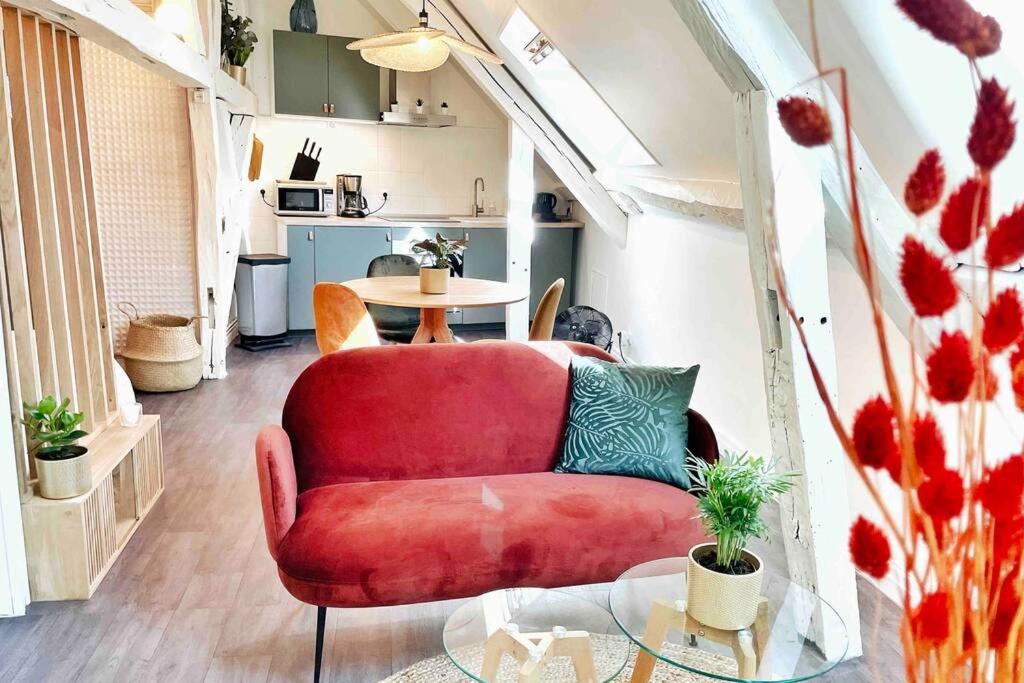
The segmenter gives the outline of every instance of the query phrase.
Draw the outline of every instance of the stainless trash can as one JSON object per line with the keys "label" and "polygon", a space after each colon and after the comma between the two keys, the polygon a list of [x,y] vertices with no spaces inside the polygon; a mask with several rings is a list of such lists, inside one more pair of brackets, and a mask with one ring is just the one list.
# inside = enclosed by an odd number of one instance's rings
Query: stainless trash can
{"label": "stainless trash can", "polygon": [[287,339],[288,273],[290,257],[274,254],[251,254],[239,256],[235,282],[235,289],[240,339],[238,346],[251,351],[255,351],[290,345]]}

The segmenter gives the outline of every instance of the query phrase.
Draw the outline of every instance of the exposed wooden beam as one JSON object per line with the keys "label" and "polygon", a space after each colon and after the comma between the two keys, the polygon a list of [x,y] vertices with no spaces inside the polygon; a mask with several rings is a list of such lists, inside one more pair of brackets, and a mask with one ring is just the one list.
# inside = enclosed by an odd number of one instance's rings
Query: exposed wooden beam
{"label": "exposed wooden beam", "polygon": [[[619,246],[625,246],[629,218],[612,198],[608,191],[597,179],[588,164],[534,100],[504,67],[485,64],[459,51],[452,50],[452,56],[469,75],[476,85],[491,98],[510,120],[520,127],[535,146],[536,150],[599,226],[614,239]],[[436,0],[435,5],[442,9],[444,16],[437,12],[431,14],[430,24],[474,43],[477,33],[447,0]],[[401,0],[407,9],[417,13],[421,6],[419,0]],[[406,28],[394,17],[385,15],[384,19],[397,28]],[[387,8],[378,8],[383,14]]]}
{"label": "exposed wooden beam", "polygon": [[[763,91],[749,91],[736,95],[737,143],[749,255],[762,347],[772,451],[781,470],[801,473],[792,493],[780,499],[783,535],[791,580],[815,592],[836,609],[847,626],[852,657],[861,654],[858,603],[854,569],[846,547],[849,514],[846,483],[845,456],[833,432],[797,337],[799,329],[780,308],[767,245],[770,234],[775,233],[792,298],[819,368],[831,392],[833,401],[837,400],[837,376],[828,286],[825,215],[820,173],[814,154],[792,145],[774,113],[775,99]],[[845,642],[843,635],[825,627],[813,637],[828,657],[841,656]]]}
{"label": "exposed wooden beam", "polygon": [[[535,147],[531,140],[517,124],[510,121],[508,125],[508,152],[509,158],[507,200],[508,204],[508,221],[506,259],[507,281],[528,291],[531,283],[532,255],[532,243],[535,228],[532,213],[534,190],[534,165]],[[506,335],[509,340],[524,341],[528,340],[530,310],[528,299],[506,307]]]}
{"label": "exposed wooden beam", "polygon": [[151,70],[184,87],[211,87],[217,60],[210,60],[162,27],[129,0],[5,0],[13,5],[37,14],[59,25],[63,25],[79,36],[109,49]]}
{"label": "exposed wooden beam", "polygon": [[[727,86],[737,93],[758,90],[766,91],[773,100],[788,94],[816,73],[813,64],[773,3],[744,0],[671,0],[673,6]],[[910,217],[888,188],[862,146],[855,136],[854,153],[857,160],[860,188],[866,206],[870,207],[868,228],[880,277],[880,287],[885,310],[905,335],[910,335],[911,309],[898,281],[899,250],[903,237],[913,226]],[[852,252],[852,236],[845,178],[833,152],[828,146],[815,149],[824,189],[846,223],[829,230],[852,264],[858,263]],[[829,109],[835,113],[841,110],[829,91]],[[818,95],[818,87],[812,83],[810,93]]]}

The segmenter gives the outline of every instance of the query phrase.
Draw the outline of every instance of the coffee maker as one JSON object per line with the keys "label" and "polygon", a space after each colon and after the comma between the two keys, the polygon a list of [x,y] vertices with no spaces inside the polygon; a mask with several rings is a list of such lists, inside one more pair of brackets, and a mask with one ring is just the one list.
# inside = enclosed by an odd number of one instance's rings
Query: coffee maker
{"label": "coffee maker", "polygon": [[366,218],[368,205],[361,192],[362,176],[343,174],[337,176],[337,196],[342,200],[338,202],[338,215],[342,217],[355,218]]}

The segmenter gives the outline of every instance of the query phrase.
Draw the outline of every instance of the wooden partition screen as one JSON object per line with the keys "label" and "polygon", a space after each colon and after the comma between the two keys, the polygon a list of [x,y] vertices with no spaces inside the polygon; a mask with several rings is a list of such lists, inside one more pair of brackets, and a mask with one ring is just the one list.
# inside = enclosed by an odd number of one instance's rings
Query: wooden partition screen
{"label": "wooden partition screen", "polygon": [[[13,410],[19,411],[22,401],[35,401],[48,394],[70,398],[74,407],[86,414],[85,429],[96,437],[116,416],[112,344],[107,316],[78,37],[38,17],[9,6],[2,6],[2,53],[7,83],[0,82],[11,108],[10,120],[0,116],[0,228],[5,276],[0,290]],[[19,468],[24,493],[32,472],[23,430],[16,428]]]}

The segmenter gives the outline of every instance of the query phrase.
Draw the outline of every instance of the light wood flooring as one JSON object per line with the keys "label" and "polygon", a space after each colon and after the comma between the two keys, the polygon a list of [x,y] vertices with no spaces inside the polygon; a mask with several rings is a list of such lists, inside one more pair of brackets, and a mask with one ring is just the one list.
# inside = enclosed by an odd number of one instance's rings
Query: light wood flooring
{"label": "light wood flooring", "polygon": [[[317,355],[312,337],[303,337],[293,347],[254,354],[235,349],[230,352],[228,379],[204,383],[190,393],[142,396],[146,412],[162,414],[167,488],[161,499],[90,602],[34,603],[23,618],[0,620],[0,681],[236,681],[250,683],[311,680],[316,610],[296,601],[283,590],[265,545],[252,450],[256,434],[264,424],[279,423],[282,403],[293,380]],[[441,634],[444,621],[459,601],[402,607],[358,610],[329,610],[322,680],[338,683],[373,683],[420,660],[443,652]],[[860,585],[866,649],[873,657],[844,664],[824,680],[849,682],[902,678],[896,635],[898,611],[865,582]],[[762,549],[775,571],[786,570],[778,542]],[[878,635],[874,637],[876,606],[881,605]]]}

